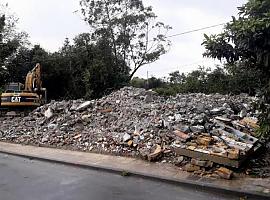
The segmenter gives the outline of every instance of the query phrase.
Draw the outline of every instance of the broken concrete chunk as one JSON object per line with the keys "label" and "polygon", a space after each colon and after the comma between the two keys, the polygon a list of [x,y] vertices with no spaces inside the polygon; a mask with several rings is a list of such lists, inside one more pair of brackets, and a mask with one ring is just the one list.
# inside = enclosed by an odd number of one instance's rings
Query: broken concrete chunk
{"label": "broken concrete chunk", "polygon": [[91,106],[92,102],[91,101],[87,101],[79,105],[76,109],[76,111],[82,111],[86,109]]}
{"label": "broken concrete chunk", "polygon": [[188,146],[187,149],[190,150],[195,150],[197,148],[194,146]]}
{"label": "broken concrete chunk", "polygon": [[10,117],[14,117],[18,115],[17,114],[15,111],[10,111],[6,113],[6,116]]}
{"label": "broken concrete chunk", "polygon": [[131,139],[131,135],[130,135],[127,133],[125,133],[123,137],[123,141],[126,142]]}
{"label": "broken concrete chunk", "polygon": [[227,150],[228,154],[228,158],[235,160],[239,159],[239,155],[240,153],[239,149],[229,149]]}
{"label": "broken concrete chunk", "polygon": [[260,128],[259,127],[258,122],[259,121],[255,118],[246,117],[240,121],[241,124],[245,126],[249,126],[254,129]]}
{"label": "broken concrete chunk", "polygon": [[134,141],[130,140],[128,142],[128,146],[132,146],[133,142]]}
{"label": "broken concrete chunk", "polygon": [[216,117],[215,118],[215,119],[221,121],[225,123],[228,123],[232,121],[231,119],[223,117],[218,116]]}
{"label": "broken concrete chunk", "polygon": [[183,125],[179,127],[179,130],[187,134],[190,133],[190,129],[188,125]]}
{"label": "broken concrete chunk", "polygon": [[205,132],[205,127],[203,126],[198,125],[196,126],[191,126],[190,129],[192,132],[197,133],[201,133]]}
{"label": "broken concrete chunk", "polygon": [[[207,95],[203,94],[179,94],[173,97],[164,97],[156,95],[152,92],[139,88],[125,87],[101,98],[89,101],[85,101],[81,99],[75,100],[52,101],[48,104],[38,108],[26,117],[16,117],[12,119],[2,119],[0,125],[0,140],[20,143],[37,144],[41,143],[47,146],[58,147],[68,149],[99,152],[125,156],[142,157],[147,160],[155,161],[164,156],[165,162],[186,164],[191,159],[181,157],[176,161],[179,155],[183,155],[198,158],[198,155],[207,154],[210,158],[212,155],[222,157],[218,160],[230,159],[230,162],[236,162],[253,149],[257,139],[251,136],[257,126],[256,122],[258,115],[251,106],[254,99],[244,95],[237,96],[214,94]],[[205,169],[208,163],[204,161],[193,161],[192,166],[197,165]],[[241,110],[246,110],[250,120],[246,117],[242,119],[239,115],[244,116]],[[176,155],[176,148],[189,153]],[[251,105],[248,107],[243,104]]]}
{"label": "broken concrete chunk", "polygon": [[145,97],[145,102],[149,103],[149,102],[153,101],[153,98],[151,94],[147,94]]}
{"label": "broken concrete chunk", "polygon": [[184,170],[188,172],[194,172],[200,170],[200,166],[194,165],[189,163],[187,164],[183,167],[183,171]]}
{"label": "broken concrete chunk", "polygon": [[189,135],[181,131],[177,130],[175,130],[174,133],[175,135],[185,141],[189,138]]}
{"label": "broken concrete chunk", "polygon": [[58,125],[53,123],[52,123],[48,125],[48,129],[55,130],[56,129]]}
{"label": "broken concrete chunk", "polygon": [[208,146],[212,143],[213,139],[212,137],[202,136],[197,137],[197,141],[196,139],[197,144],[201,145]]}
{"label": "broken concrete chunk", "polygon": [[90,120],[91,115],[83,115],[82,118],[83,121],[89,122]]}
{"label": "broken concrete chunk", "polygon": [[52,109],[50,107],[44,112],[44,116],[48,119],[52,118],[54,114]]}
{"label": "broken concrete chunk", "polygon": [[49,142],[49,135],[47,135],[43,137],[41,141],[43,143],[47,142],[48,140]]}
{"label": "broken concrete chunk", "polygon": [[79,138],[83,135],[80,134],[77,135],[72,138],[77,139]]}
{"label": "broken concrete chunk", "polygon": [[222,113],[224,110],[224,108],[222,107],[218,107],[220,108],[215,108],[211,110],[210,109],[210,113],[214,115]]}
{"label": "broken concrete chunk", "polygon": [[245,110],[241,110],[241,111],[239,115],[242,119],[243,118],[247,116],[247,111]]}
{"label": "broken concrete chunk", "polygon": [[177,157],[174,161],[174,164],[180,164],[184,161],[184,157],[182,156]]}
{"label": "broken concrete chunk", "polygon": [[149,154],[148,157],[148,161],[153,161],[157,160],[162,153],[162,150],[160,145],[156,145],[156,147],[153,153]]}
{"label": "broken concrete chunk", "polygon": [[224,167],[220,167],[216,172],[221,178],[227,179],[231,179],[233,174],[234,173],[230,170]]}
{"label": "broken concrete chunk", "polygon": [[112,112],[112,108],[106,108],[108,109],[103,109],[99,111],[102,113],[107,113]]}
{"label": "broken concrete chunk", "polygon": [[206,167],[207,168],[208,167],[212,167],[213,166],[213,162],[205,160],[201,160],[193,158],[191,160],[191,164],[196,165],[202,167]]}
{"label": "broken concrete chunk", "polygon": [[145,148],[141,148],[140,150],[139,148],[139,152],[142,159],[147,160],[148,159],[149,149]]}

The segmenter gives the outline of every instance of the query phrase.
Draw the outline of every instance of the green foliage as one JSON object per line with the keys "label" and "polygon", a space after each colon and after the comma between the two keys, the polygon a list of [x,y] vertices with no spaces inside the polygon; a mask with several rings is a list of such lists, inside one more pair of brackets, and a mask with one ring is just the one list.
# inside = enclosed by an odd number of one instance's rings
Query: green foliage
{"label": "green foliage", "polygon": [[134,87],[141,88],[149,89],[153,89],[161,87],[165,84],[163,80],[159,78],[152,77],[148,79],[138,78],[139,77],[135,77],[130,81],[130,85]]}
{"label": "green foliage", "polygon": [[178,91],[181,91],[181,89],[178,89],[180,88],[176,86],[178,85],[165,85],[165,86],[158,88],[155,89],[155,90],[159,95],[164,96],[174,96],[180,92]]}
{"label": "green foliage", "polygon": [[143,79],[144,78],[134,77],[130,82],[130,83],[133,87],[140,88],[146,88],[147,80]]}
{"label": "green foliage", "polygon": [[[261,74],[257,71],[253,70],[247,70],[238,64],[236,65],[228,65],[222,68],[218,66],[215,69],[211,70],[207,68],[201,67],[189,73],[183,74],[185,73],[180,74],[178,70],[169,74],[168,81],[165,81],[161,79],[154,78],[148,79],[149,80],[136,77],[131,80],[131,85],[135,87],[141,87],[147,89],[153,89],[161,95],[166,96],[173,96],[179,93],[204,93],[208,94],[212,93],[231,94],[235,94],[246,93],[251,95],[255,95],[257,90],[258,90],[264,85],[264,81],[260,78]],[[155,80],[155,84],[149,84],[149,87],[147,87],[147,82],[151,83],[151,80]]]}
{"label": "green foliage", "polygon": [[15,56],[15,55],[17,51],[22,45],[27,43],[27,39],[26,41],[27,36],[25,33],[16,31],[16,27],[17,19],[12,15],[9,12],[7,5],[4,5],[0,4],[0,87],[4,85],[8,79],[9,75],[9,71],[7,70],[6,66],[8,62],[7,61],[10,57]]}
{"label": "green foliage", "polygon": [[32,69],[37,62],[42,64],[43,86],[47,88],[48,92],[48,97],[51,99],[66,99],[89,98],[97,98],[102,96],[105,94],[126,84],[128,79],[129,69],[120,59],[117,63],[121,63],[121,67],[114,62],[115,60],[112,50],[107,41],[102,39],[96,43],[92,42],[89,34],[83,33],[74,38],[74,43],[72,46],[67,38],[62,48],[58,52],[52,53],[48,53],[38,45],[35,45],[32,49],[24,48],[19,49],[15,57],[10,58],[7,66],[9,73],[13,75],[9,77],[8,81],[24,82],[27,72]]}
{"label": "green foliage", "polygon": [[2,86],[1,88],[0,86],[0,96],[2,94],[3,90]]}
{"label": "green foliage", "polygon": [[260,122],[259,136],[261,136],[267,139],[269,139],[270,138],[266,137],[265,136],[270,133],[270,103],[269,105],[270,99],[270,81],[269,81],[268,85],[264,86],[266,87],[262,89],[260,94],[259,94],[261,98],[260,99],[259,103],[257,105],[259,110],[263,111],[262,112],[259,119],[260,121]]}
{"label": "green foliage", "polygon": [[[270,136],[269,115],[269,106],[270,100],[267,96],[270,92],[269,82],[270,76],[270,4],[270,0],[249,0],[248,2],[239,8],[239,15],[237,18],[233,17],[232,21],[227,24],[221,34],[209,36],[205,35],[205,39],[203,43],[206,49],[205,56],[218,59],[220,60],[225,59],[230,66],[238,62],[238,66],[244,73],[246,69],[249,74],[251,70],[255,70],[256,75],[260,80],[260,84],[264,85],[261,89],[261,101],[259,107],[262,113],[260,118],[261,130],[262,136]],[[235,68],[236,72],[239,69]]]}
{"label": "green foliage", "polygon": [[98,41],[101,38],[106,38],[109,44],[112,48],[116,63],[119,65],[117,58],[127,63],[132,70],[129,78],[131,79],[137,70],[144,65],[156,61],[159,57],[167,52],[170,43],[166,38],[167,31],[172,28],[161,22],[156,22],[156,16],[150,7],[144,7],[142,0],[113,0],[109,1],[99,0],[80,0],[81,10],[85,20],[89,24],[92,29],[91,37],[94,41]]}

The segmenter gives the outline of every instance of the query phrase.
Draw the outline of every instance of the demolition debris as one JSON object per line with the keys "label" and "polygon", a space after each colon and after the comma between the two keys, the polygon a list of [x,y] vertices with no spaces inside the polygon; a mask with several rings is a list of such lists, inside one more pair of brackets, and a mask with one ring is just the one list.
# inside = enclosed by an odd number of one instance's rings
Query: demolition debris
{"label": "demolition debris", "polygon": [[[258,140],[254,136],[255,129],[258,127],[257,122],[258,113],[252,105],[256,101],[256,97],[250,97],[244,94],[234,96],[215,94],[210,95],[200,94],[180,94],[175,97],[159,97],[155,92],[131,87],[126,87],[100,99],[90,101],[76,100],[58,102],[54,101],[35,110],[26,117],[3,118],[0,127],[0,140],[27,144],[96,152],[127,156],[138,157],[151,161],[171,162],[188,171],[205,171],[205,169],[212,168],[214,162],[224,166],[239,167],[244,160],[258,148]],[[233,174],[229,169],[222,167],[215,169],[218,176],[229,179]]]}

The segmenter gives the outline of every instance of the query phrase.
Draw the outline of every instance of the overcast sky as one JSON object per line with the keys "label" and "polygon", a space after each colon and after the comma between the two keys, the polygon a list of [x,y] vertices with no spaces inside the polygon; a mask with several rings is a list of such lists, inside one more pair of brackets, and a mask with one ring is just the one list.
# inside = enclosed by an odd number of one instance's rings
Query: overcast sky
{"label": "overcast sky", "polygon": [[[78,34],[84,32],[88,31],[88,27],[74,11],[79,10],[79,0],[0,0],[0,2],[7,2],[10,8],[17,16],[20,20],[18,25],[20,29],[26,31],[30,37],[30,41],[34,44],[39,44],[44,48],[52,52],[58,50],[66,37],[71,39]],[[171,35],[187,31],[230,21],[232,15],[237,15],[237,7],[242,5],[247,0],[144,0],[146,5],[152,5],[156,14],[158,15],[158,20],[164,22],[173,27],[169,35]],[[201,57],[204,49],[201,45],[203,38],[203,34],[218,33],[222,30],[222,26],[171,38],[172,44],[170,51],[156,62],[150,65],[145,66],[137,72],[136,76],[145,77],[148,71],[150,76],[162,77],[173,71],[188,72],[195,69],[200,65],[208,67],[220,62]]]}

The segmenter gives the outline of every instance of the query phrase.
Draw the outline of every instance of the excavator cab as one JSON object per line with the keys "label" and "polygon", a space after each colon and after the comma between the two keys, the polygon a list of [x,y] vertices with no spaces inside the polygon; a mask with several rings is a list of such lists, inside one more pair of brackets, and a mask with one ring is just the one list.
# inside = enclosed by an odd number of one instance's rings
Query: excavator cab
{"label": "excavator cab", "polygon": [[5,92],[21,92],[23,90],[24,86],[23,84],[19,83],[9,83],[5,86],[4,90],[5,88]]}

